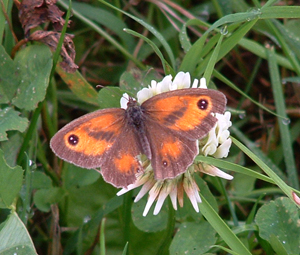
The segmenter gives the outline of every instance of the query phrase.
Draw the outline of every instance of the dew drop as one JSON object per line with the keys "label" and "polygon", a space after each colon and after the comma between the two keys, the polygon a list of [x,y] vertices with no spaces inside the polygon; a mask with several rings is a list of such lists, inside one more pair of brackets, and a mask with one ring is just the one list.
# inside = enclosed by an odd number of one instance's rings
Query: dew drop
{"label": "dew drop", "polygon": [[83,221],[84,223],[88,223],[91,219],[92,218],[88,215],[84,217]]}
{"label": "dew drop", "polygon": [[244,113],[242,113],[238,115],[240,119],[244,119],[246,116],[246,114]]}
{"label": "dew drop", "polygon": [[283,120],[282,118],[282,123],[285,125],[289,125],[291,121],[289,118],[284,118]]}
{"label": "dew drop", "polygon": [[220,33],[223,35],[227,35],[228,33],[228,31],[227,26],[225,26],[221,28]]}

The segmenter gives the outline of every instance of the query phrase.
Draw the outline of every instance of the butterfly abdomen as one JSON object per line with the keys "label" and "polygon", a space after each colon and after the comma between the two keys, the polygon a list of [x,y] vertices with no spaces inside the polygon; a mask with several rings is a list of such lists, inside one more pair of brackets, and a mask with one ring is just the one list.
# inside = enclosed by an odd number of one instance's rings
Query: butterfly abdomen
{"label": "butterfly abdomen", "polygon": [[136,103],[134,104],[130,104],[126,110],[126,119],[128,123],[129,127],[132,127],[137,137],[138,137],[137,142],[139,144],[141,152],[149,158],[147,159],[151,159],[151,153],[150,144],[148,139],[146,135],[145,126],[145,115],[143,109]]}

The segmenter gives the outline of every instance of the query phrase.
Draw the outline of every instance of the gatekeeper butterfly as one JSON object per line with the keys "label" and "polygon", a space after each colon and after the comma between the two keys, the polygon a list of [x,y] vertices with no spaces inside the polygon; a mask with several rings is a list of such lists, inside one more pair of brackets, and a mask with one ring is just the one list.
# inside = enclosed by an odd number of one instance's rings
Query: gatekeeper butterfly
{"label": "gatekeeper butterfly", "polygon": [[55,154],[64,160],[81,167],[90,169],[100,167],[103,178],[116,187],[125,187],[135,182],[137,173],[143,170],[138,158],[139,154],[144,154],[150,160],[156,179],[164,179],[173,178],[182,173],[192,164],[194,159],[199,152],[197,140],[204,137],[213,128],[217,121],[212,113],[224,113],[227,100],[224,94],[215,90],[198,88],[189,88],[165,92],[154,96],[139,105],[133,98],[129,98],[126,110],[121,108],[112,108],[99,110],[76,119],[57,132],[51,140],[50,145]]}

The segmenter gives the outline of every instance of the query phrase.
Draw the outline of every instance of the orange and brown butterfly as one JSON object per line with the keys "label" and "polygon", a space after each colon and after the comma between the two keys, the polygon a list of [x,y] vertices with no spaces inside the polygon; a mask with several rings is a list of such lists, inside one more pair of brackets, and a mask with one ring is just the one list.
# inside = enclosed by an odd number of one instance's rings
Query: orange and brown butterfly
{"label": "orange and brown butterfly", "polygon": [[160,180],[173,178],[183,173],[193,162],[199,151],[197,140],[203,138],[213,128],[217,121],[212,113],[224,113],[227,100],[223,93],[215,90],[198,88],[188,88],[161,93],[150,98],[140,105],[132,98],[128,98],[127,109],[117,108],[112,108],[100,110],[85,115],[73,121],[58,131],[51,140],[50,145],[55,154],[64,160],[81,167],[90,169],[100,167],[102,175],[105,181],[110,183],[116,187],[125,187],[135,182],[137,173],[143,171],[138,155],[144,154],[150,161],[154,171],[155,179]]}

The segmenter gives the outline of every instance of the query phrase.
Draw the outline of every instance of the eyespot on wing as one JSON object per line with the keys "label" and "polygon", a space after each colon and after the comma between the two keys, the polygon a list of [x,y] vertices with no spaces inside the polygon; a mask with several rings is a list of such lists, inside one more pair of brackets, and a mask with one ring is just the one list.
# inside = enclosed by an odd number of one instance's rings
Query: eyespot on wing
{"label": "eyespot on wing", "polygon": [[122,125],[124,118],[124,110],[116,108],[112,109],[100,110],[83,116],[71,122],[57,132],[50,142],[50,146],[57,156],[76,165],[87,168],[98,167],[102,156],[113,144],[120,135],[123,127]]}

